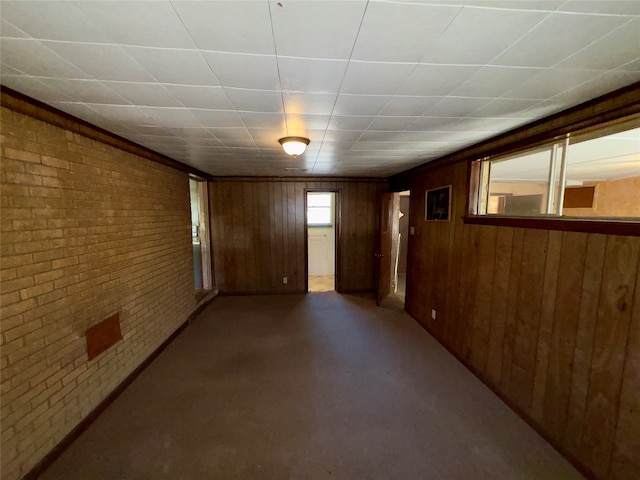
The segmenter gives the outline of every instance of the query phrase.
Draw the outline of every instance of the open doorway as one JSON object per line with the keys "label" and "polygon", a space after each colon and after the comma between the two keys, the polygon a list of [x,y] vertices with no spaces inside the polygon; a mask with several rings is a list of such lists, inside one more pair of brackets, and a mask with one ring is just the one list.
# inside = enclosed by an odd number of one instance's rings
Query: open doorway
{"label": "open doorway", "polygon": [[404,309],[406,285],[408,236],[409,232],[409,207],[410,191],[402,191],[404,192],[384,193],[381,198],[380,237],[380,250],[377,254],[378,262],[378,275],[377,304],[381,306]]}
{"label": "open doorway", "polygon": [[191,227],[194,273],[194,286],[196,291],[207,291],[212,289],[211,262],[208,217],[208,199],[207,182],[198,178],[189,178],[190,193]]}
{"label": "open doorway", "polygon": [[392,278],[391,294],[404,303],[406,290],[407,262],[409,224],[410,190],[393,194],[397,196],[398,208],[398,212],[394,220],[398,222],[398,226],[392,230],[397,233],[397,239],[392,244],[392,263],[394,266],[394,274]]}
{"label": "open doorway", "polygon": [[336,192],[306,192],[307,260],[308,292],[319,292],[336,291],[336,243],[337,233],[336,210]]}

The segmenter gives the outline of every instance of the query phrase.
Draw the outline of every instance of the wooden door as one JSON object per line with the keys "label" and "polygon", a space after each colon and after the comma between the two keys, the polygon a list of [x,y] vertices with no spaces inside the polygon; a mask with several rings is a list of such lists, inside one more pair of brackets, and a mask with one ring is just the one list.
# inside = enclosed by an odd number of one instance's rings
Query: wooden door
{"label": "wooden door", "polygon": [[378,262],[377,271],[378,275],[377,304],[380,305],[389,294],[391,289],[391,257],[393,213],[393,193],[383,193],[381,203],[380,230],[380,243],[379,241],[380,250],[376,254]]}

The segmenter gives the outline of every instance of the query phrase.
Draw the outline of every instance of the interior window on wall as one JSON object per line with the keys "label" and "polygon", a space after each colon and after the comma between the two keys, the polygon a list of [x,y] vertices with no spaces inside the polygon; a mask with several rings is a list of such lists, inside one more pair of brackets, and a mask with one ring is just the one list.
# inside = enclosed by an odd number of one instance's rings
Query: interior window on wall
{"label": "interior window on wall", "polygon": [[331,227],[333,223],[333,208],[332,193],[312,193],[310,192],[307,197],[307,225],[310,227]]}
{"label": "interior window on wall", "polygon": [[484,215],[527,216],[557,216],[631,218],[640,218],[640,197],[637,193],[640,188],[640,118],[622,123],[570,134],[553,142],[500,157],[480,160],[480,180],[477,214]]}

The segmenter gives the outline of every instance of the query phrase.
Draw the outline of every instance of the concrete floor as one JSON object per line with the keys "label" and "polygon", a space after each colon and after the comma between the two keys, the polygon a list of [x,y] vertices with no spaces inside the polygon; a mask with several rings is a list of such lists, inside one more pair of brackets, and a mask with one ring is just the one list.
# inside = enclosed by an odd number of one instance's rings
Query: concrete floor
{"label": "concrete floor", "polygon": [[583,479],[563,458],[405,313],[376,307],[372,298],[331,293],[300,295],[217,298],[40,478],[47,479],[272,479],[398,479],[461,480],[480,479]]}

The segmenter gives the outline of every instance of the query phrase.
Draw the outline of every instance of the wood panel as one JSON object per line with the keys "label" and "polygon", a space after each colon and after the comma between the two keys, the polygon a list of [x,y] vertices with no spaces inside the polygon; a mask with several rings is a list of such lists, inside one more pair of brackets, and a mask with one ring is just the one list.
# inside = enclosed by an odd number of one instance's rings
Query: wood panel
{"label": "wood panel", "polygon": [[[378,197],[386,188],[386,183],[377,179],[308,181],[301,179],[255,179],[216,179],[210,183],[210,208],[214,270],[216,287],[223,294],[304,292],[306,288],[304,195],[306,189],[338,190],[340,227],[340,256],[339,287],[341,291],[373,291],[375,282],[374,265],[378,231]],[[287,277],[287,283],[283,284],[283,277]]]}
{"label": "wood panel", "polygon": [[[410,218],[417,234],[409,236],[406,310],[415,318],[574,462],[595,479],[640,479],[640,352],[640,294],[638,290],[639,237],[472,224],[461,221],[465,211],[454,206],[452,220],[446,230],[436,228],[417,215]],[[449,183],[453,184],[453,199],[466,194],[467,176],[462,174],[461,163],[434,168],[411,179],[411,212],[424,212],[424,191]],[[434,305],[444,306],[447,315],[433,322],[430,312]]]}

